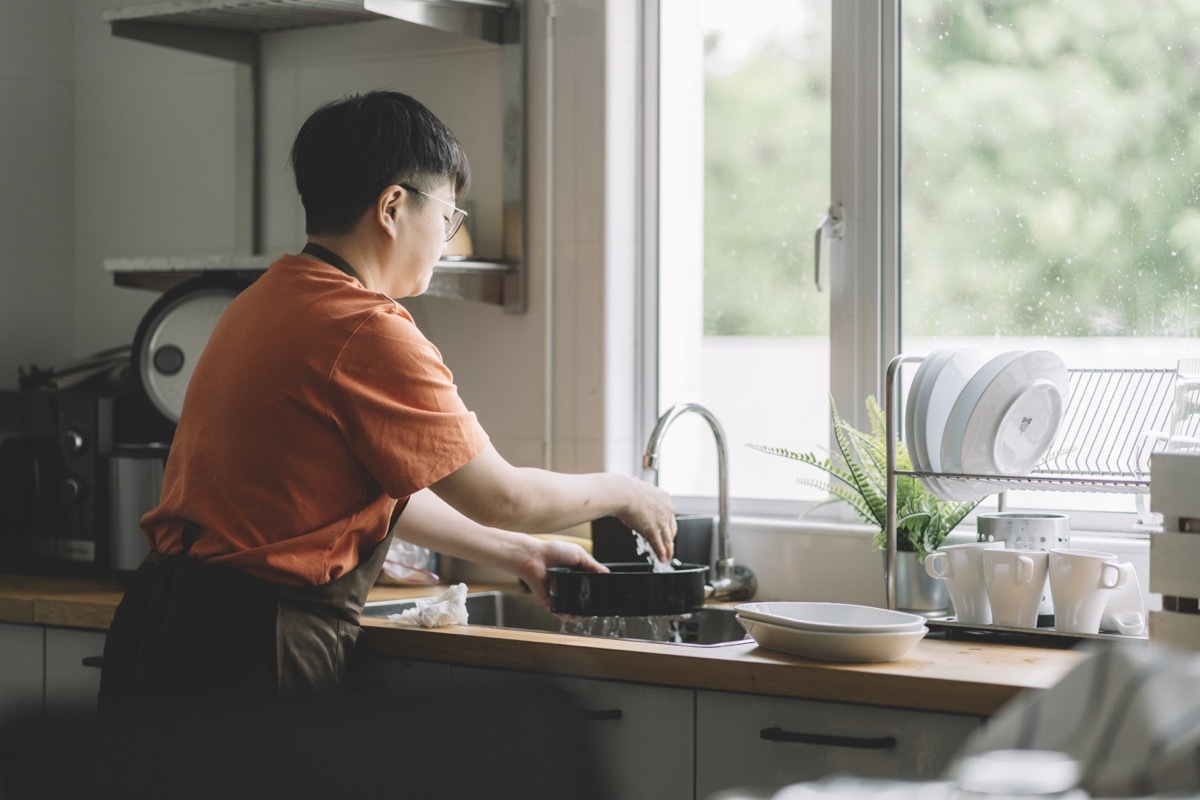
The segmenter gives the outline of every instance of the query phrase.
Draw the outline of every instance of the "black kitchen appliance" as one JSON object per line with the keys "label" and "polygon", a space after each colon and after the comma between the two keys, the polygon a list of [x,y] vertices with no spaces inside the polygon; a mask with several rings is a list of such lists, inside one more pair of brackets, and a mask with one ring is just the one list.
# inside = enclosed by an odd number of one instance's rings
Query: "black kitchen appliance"
{"label": "black kitchen appliance", "polygon": [[72,565],[82,568],[105,564],[107,557],[108,500],[109,490],[107,474],[113,443],[113,398],[84,392],[7,390],[0,392],[0,562],[6,564]]}
{"label": "black kitchen appliance", "polygon": [[[0,567],[71,573],[104,573],[112,569],[114,492],[114,457],[129,450],[120,443],[143,441],[163,431],[154,425],[145,400],[138,396],[71,390],[36,389],[32,390],[0,390]],[[165,463],[165,444],[157,461]],[[122,533],[141,538],[136,530]]]}

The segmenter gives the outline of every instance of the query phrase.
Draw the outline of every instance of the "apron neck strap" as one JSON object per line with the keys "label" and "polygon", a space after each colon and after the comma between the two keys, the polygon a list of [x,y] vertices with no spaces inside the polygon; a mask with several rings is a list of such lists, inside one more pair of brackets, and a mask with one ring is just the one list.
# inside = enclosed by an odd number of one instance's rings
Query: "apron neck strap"
{"label": "apron neck strap", "polygon": [[302,254],[310,255],[335,267],[365,286],[365,282],[348,262],[336,253],[316,243],[308,242],[302,250]]}

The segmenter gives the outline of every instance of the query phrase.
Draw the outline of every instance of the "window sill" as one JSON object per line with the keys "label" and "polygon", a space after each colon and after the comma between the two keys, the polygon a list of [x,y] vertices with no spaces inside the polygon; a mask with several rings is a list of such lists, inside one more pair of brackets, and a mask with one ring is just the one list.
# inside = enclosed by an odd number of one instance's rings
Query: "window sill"
{"label": "window sill", "polygon": [[[729,518],[734,558],[755,572],[759,585],[756,599],[837,602],[884,606],[883,555],[873,545],[876,528],[833,520],[801,519],[771,515],[734,514]],[[1149,534],[1137,535],[1087,531],[1072,531],[1072,545],[1077,548],[1110,552],[1135,565],[1149,611],[1161,608],[1161,596],[1149,594]],[[975,526],[967,523],[950,535],[950,544],[975,541]]]}

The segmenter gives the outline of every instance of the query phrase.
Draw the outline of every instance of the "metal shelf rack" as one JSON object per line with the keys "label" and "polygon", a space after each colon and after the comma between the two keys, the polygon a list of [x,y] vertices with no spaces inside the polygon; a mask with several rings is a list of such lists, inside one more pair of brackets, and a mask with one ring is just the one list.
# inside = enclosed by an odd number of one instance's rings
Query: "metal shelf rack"
{"label": "metal shelf rack", "polygon": [[[1027,476],[1005,476],[897,470],[895,446],[887,448],[886,477],[886,593],[888,608],[896,608],[897,513],[896,504],[896,481],[898,476],[935,477],[941,480],[980,480],[1001,494],[1003,508],[1004,491],[1020,489],[1106,493],[1147,494],[1149,490],[1149,457],[1169,422],[1175,375],[1174,369],[1073,369],[1069,371],[1069,393],[1062,422],[1050,450],[1050,456]],[[920,363],[926,357],[900,354],[890,361],[885,377],[885,432],[888,443],[896,443],[900,429],[899,414],[901,407],[899,373],[902,364]]]}

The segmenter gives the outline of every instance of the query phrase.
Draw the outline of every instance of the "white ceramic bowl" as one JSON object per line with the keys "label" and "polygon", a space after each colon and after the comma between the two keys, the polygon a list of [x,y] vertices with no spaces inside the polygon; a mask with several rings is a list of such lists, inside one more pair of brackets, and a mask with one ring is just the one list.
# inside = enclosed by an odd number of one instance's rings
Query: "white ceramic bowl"
{"label": "white ceramic bowl", "polygon": [[1035,350],[1023,354],[1003,367],[991,380],[977,399],[965,426],[959,459],[964,473],[1026,476],[1049,450],[1061,422],[1068,388],[1068,371],[1061,358],[1049,351]]}
{"label": "white ceramic bowl", "polygon": [[[940,461],[942,470],[948,473],[963,473],[962,454],[967,424],[980,398],[993,379],[1010,364],[1026,353],[1018,350],[1003,353],[995,356],[982,365],[961,390],[947,418],[940,445]],[[972,501],[980,499],[995,491],[988,483],[981,481],[963,480],[947,481],[942,482],[949,491],[946,498],[961,501]]]}
{"label": "white ceramic bowl", "polygon": [[852,633],[803,630],[746,618],[738,614],[738,621],[756,642],[761,647],[819,660],[842,662],[879,662],[896,660],[905,656],[928,632],[928,628],[923,626],[917,630],[882,633]]}
{"label": "white ceramic bowl", "polygon": [[742,617],[781,626],[814,631],[852,633],[884,633],[916,630],[924,625],[925,619],[917,615],[870,606],[838,603],[795,601],[746,602],[736,606],[735,610]]}

